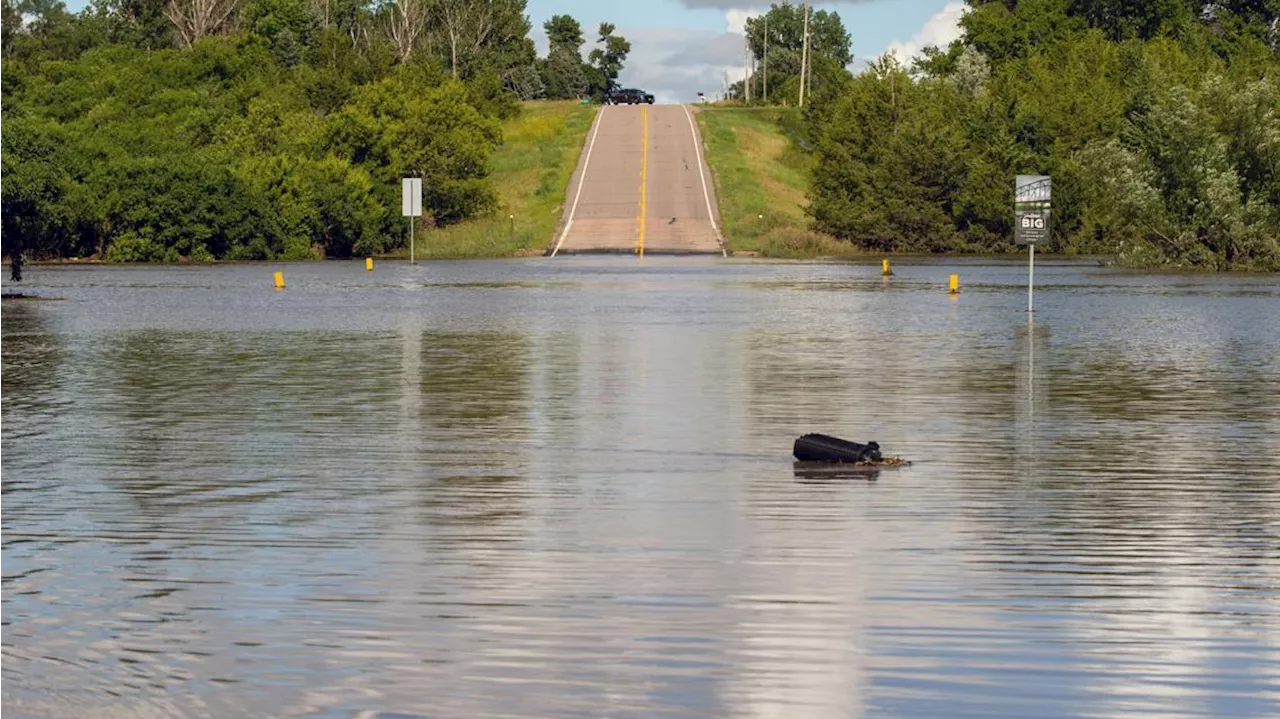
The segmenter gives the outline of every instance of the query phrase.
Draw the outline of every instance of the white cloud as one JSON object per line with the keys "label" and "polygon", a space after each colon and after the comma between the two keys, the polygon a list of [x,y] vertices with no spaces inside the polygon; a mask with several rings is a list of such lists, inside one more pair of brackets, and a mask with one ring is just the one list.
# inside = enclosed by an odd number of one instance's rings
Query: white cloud
{"label": "white cloud", "polygon": [[[751,9],[753,0],[684,0],[691,6],[724,8],[726,28],[722,33],[684,28],[619,28],[619,33],[632,42],[632,50],[618,81],[624,86],[642,88],[655,95],[658,102],[692,102],[698,91],[710,97],[718,97],[726,83],[738,82],[744,76],[743,57],[743,36],[746,20],[759,15],[760,11]],[[894,53],[905,63],[927,46],[934,45],[944,48],[960,36],[959,20],[967,10],[966,2],[953,1],[929,19],[910,40],[893,42],[885,51]],[[858,59],[849,68],[857,73],[867,60]],[[868,0],[847,0],[849,5]]]}
{"label": "white cloud", "polygon": [[743,38],[742,34],[720,33],[682,28],[620,28],[618,32],[632,42],[632,50],[619,77],[620,84],[627,87],[640,87],[653,94],[658,102],[694,102],[699,91],[710,97],[719,97],[726,80],[732,84],[743,77]]}
{"label": "white cloud", "polygon": [[950,2],[944,8],[929,19],[918,33],[908,41],[896,41],[890,44],[886,51],[895,54],[900,61],[907,64],[925,48],[932,45],[944,49],[961,36],[960,19],[969,8],[965,2]]}
{"label": "white cloud", "polygon": [[754,10],[733,8],[726,11],[726,32],[740,34],[745,34],[745,24],[748,19],[754,17],[758,16],[762,13]]}

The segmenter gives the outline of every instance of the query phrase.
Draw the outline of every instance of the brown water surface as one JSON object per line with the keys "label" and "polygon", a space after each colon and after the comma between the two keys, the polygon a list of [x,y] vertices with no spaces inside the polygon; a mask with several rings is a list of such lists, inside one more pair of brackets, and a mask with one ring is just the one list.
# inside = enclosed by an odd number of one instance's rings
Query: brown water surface
{"label": "brown water surface", "polygon": [[[288,289],[272,291],[271,266],[31,268],[22,291],[60,300],[3,302],[3,698],[6,716],[567,717],[1264,717],[1280,715],[1280,277],[1127,274],[1078,263],[1041,263],[1034,323],[1026,317],[1023,264],[991,261],[898,261],[890,283],[875,265],[579,257],[556,260],[363,264],[336,262],[284,266]],[[871,440],[915,463],[906,469],[840,477],[796,471],[790,442],[809,430]],[[959,271],[964,294],[949,299],[944,283]]]}

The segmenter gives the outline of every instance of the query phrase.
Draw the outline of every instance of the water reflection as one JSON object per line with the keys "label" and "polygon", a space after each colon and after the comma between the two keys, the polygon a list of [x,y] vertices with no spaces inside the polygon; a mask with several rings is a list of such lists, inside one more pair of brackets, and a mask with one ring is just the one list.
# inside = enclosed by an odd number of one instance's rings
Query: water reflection
{"label": "water reflection", "polygon": [[[386,264],[373,274],[332,262],[291,268],[290,290],[273,294],[253,267],[42,270],[64,301],[3,305],[4,702],[22,716],[600,716],[1270,716],[1280,702],[1280,493],[1280,329],[1275,282],[1254,277],[1196,278],[1180,292],[1128,275],[1047,262],[1036,317],[1028,322],[1020,267],[966,265],[964,296],[945,297],[946,268],[898,262],[888,285],[876,266],[596,260],[566,262]],[[811,430],[876,441],[912,468],[849,474],[794,466],[791,441]]]}
{"label": "water reflection", "polygon": [[[0,347],[0,360],[3,364],[4,401],[2,406],[4,453],[10,457],[16,452],[23,460],[37,466],[46,465],[53,459],[39,441],[54,433],[60,419],[72,406],[72,400],[59,392],[59,377],[66,371],[67,339],[58,333],[48,314],[36,302],[8,301],[3,304],[3,343]],[[32,480],[7,476],[4,483],[4,492],[21,490]]]}

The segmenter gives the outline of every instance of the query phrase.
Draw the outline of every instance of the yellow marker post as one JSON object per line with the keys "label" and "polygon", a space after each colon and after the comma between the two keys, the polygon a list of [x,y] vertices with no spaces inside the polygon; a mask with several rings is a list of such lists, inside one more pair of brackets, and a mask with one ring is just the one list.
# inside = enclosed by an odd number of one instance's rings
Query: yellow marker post
{"label": "yellow marker post", "polygon": [[274,273],[274,281],[275,289],[280,290],[284,289],[285,287],[283,272],[278,271]]}
{"label": "yellow marker post", "polygon": [[365,265],[367,271],[373,271],[373,257],[367,257]]}
{"label": "yellow marker post", "polygon": [[893,275],[890,265],[890,261],[886,258],[882,260],[882,275],[887,277]]}
{"label": "yellow marker post", "polygon": [[639,228],[638,255],[643,259],[646,227],[647,197],[647,166],[648,130],[647,107],[641,107],[642,121],[642,145],[640,197],[639,206]]}
{"label": "yellow marker post", "polygon": [[949,281],[949,293],[953,295],[959,294],[959,283],[958,274],[951,274]]}

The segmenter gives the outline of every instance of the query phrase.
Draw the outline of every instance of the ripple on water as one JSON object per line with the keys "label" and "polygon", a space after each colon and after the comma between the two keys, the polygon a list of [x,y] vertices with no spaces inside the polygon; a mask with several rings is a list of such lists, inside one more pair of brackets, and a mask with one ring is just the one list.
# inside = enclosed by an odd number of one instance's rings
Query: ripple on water
{"label": "ripple on water", "polygon": [[[64,302],[3,304],[3,697],[15,716],[264,716],[348,717],[491,716],[1081,716],[1259,717],[1280,715],[1280,321],[1277,280],[1256,276],[1152,278],[1065,262],[1045,265],[1035,324],[1027,323],[1018,264],[964,263],[965,294],[953,301],[941,291],[949,266],[899,262],[891,284],[877,277],[878,266],[574,258],[567,262],[384,263],[375,274],[339,262],[291,265],[289,291],[275,294],[260,267],[42,269],[31,278]],[[811,430],[876,440],[914,466],[891,472],[813,476],[792,467],[790,441]]]}

